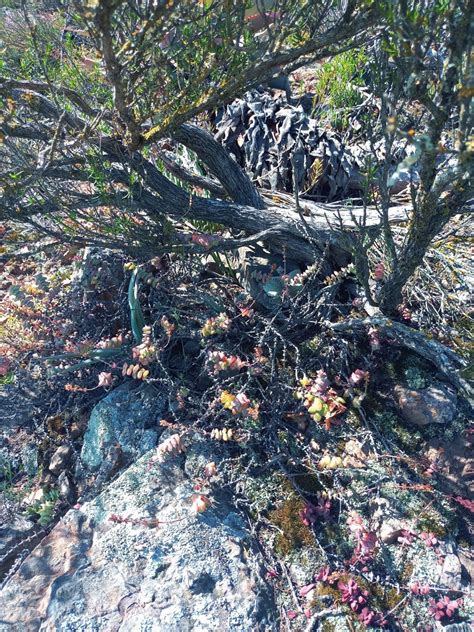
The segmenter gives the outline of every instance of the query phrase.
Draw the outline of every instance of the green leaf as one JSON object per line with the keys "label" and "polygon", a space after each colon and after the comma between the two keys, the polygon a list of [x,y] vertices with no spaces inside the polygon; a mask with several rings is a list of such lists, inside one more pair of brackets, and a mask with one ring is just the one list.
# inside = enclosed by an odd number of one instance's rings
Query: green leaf
{"label": "green leaf", "polygon": [[128,292],[128,300],[130,309],[131,327],[134,338],[139,345],[142,340],[142,332],[145,322],[142,310],[138,298],[138,294],[139,278],[140,274],[137,268],[132,274],[129,285]]}

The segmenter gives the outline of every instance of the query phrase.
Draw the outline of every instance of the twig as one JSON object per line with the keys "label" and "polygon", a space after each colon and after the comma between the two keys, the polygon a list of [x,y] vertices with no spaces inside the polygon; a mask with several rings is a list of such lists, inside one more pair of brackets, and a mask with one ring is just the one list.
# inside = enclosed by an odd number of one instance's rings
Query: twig
{"label": "twig", "polygon": [[304,612],[304,610],[299,602],[298,598],[294,589],[294,587],[291,579],[286,568],[285,564],[283,562],[280,564],[290,589],[295,605],[295,606],[300,612]]}

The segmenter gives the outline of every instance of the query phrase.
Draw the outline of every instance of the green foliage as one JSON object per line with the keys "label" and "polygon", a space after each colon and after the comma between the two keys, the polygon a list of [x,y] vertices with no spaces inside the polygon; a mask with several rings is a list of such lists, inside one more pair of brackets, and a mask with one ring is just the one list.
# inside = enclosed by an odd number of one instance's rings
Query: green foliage
{"label": "green foliage", "polygon": [[11,486],[15,476],[18,472],[18,468],[7,458],[2,454],[0,454],[0,491],[4,492],[6,490]]}
{"label": "green foliage", "polygon": [[139,289],[140,272],[137,267],[132,273],[129,284],[128,293],[128,299],[130,311],[131,327],[134,338],[137,343],[141,343],[142,339],[142,333],[145,322],[138,295]]}
{"label": "green foliage", "polygon": [[318,104],[317,111],[323,104],[327,110],[327,121],[336,128],[342,130],[348,126],[348,118],[352,110],[361,103],[363,99],[357,87],[364,85],[363,74],[364,65],[368,59],[364,50],[352,50],[340,54],[323,64],[318,72],[315,90],[315,98]]}
{"label": "green foliage", "polygon": [[14,383],[14,377],[13,373],[8,373],[4,376],[0,376],[0,388],[5,385]]}
{"label": "green foliage", "polygon": [[38,522],[41,526],[47,526],[53,520],[55,509],[59,499],[59,491],[55,490],[52,490],[46,494],[43,500],[35,502],[34,504],[27,508],[27,513]]}

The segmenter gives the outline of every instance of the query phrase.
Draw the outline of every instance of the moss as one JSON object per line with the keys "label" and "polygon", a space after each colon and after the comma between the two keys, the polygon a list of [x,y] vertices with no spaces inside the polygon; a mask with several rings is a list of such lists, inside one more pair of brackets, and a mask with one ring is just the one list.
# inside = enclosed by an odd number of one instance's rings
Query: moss
{"label": "moss", "polygon": [[423,441],[422,434],[412,428],[408,429],[401,423],[397,415],[392,411],[374,412],[373,417],[375,423],[382,434],[390,438],[407,451],[411,452],[420,448]]}
{"label": "moss", "polygon": [[356,582],[362,590],[368,591],[370,605],[373,609],[385,612],[394,608],[403,600],[404,594],[400,592],[395,588],[377,583],[371,583],[361,577],[357,577]]}
{"label": "moss", "polygon": [[385,371],[388,377],[393,380],[396,380],[398,376],[397,374],[397,370],[396,365],[392,360],[391,362],[387,362],[385,366]]}
{"label": "moss", "polygon": [[322,340],[320,336],[317,336],[306,342],[303,346],[303,351],[308,351],[311,356],[316,350],[317,352],[322,344]]}
{"label": "moss", "polygon": [[[445,426],[440,428],[441,432],[440,433],[443,438],[448,442],[453,442],[459,434],[463,433],[466,428],[468,423],[468,419],[461,414],[458,414],[456,418],[449,424]],[[427,427],[430,428],[430,426]]]}
{"label": "moss", "polygon": [[290,432],[286,430],[280,430],[277,434],[280,444],[286,448],[290,454],[298,458],[300,454],[300,443],[297,436],[294,432]]}
{"label": "moss", "polygon": [[404,594],[397,590],[396,588],[385,586],[378,584],[373,584],[370,591],[374,599],[374,605],[377,605],[377,609],[378,609],[384,612],[394,609],[404,598]]}
{"label": "moss", "polygon": [[392,434],[397,442],[403,449],[407,450],[416,450],[420,449],[423,442],[422,438],[421,433],[417,432],[412,429],[408,429],[400,425],[396,425],[392,430]]}
{"label": "moss", "polygon": [[336,586],[332,586],[321,582],[318,582],[314,591],[314,596],[310,604],[311,607],[317,607],[321,598],[325,598],[330,597],[335,601],[340,599],[340,593]]}
{"label": "moss", "polygon": [[314,545],[314,539],[311,530],[301,521],[300,512],[304,506],[303,500],[292,493],[286,501],[279,507],[269,513],[268,518],[270,522],[281,530],[276,536],[275,549],[277,553],[283,556],[288,556],[291,552],[304,546],[310,546]]}
{"label": "moss", "polygon": [[353,545],[351,545],[347,538],[347,535],[341,527],[336,523],[329,523],[327,524],[321,525],[321,531],[324,535],[325,540],[332,545],[336,554],[342,558],[346,558],[350,557],[353,550]]}
{"label": "moss", "polygon": [[385,370],[389,378],[397,382],[403,382],[410,388],[423,388],[428,385],[430,381],[429,376],[433,374],[436,370],[434,366],[429,362],[415,353],[406,350],[400,352],[399,357],[388,361],[385,366]]}
{"label": "moss", "polygon": [[416,366],[411,366],[405,369],[404,374],[407,385],[411,389],[417,389],[415,390],[426,388],[430,382],[426,378],[425,374]]}
{"label": "moss", "polygon": [[448,531],[445,524],[441,524],[439,520],[434,517],[429,516],[429,517],[419,519],[417,523],[418,529],[423,532],[431,532],[435,534],[438,538],[443,539],[448,535]]}
{"label": "moss", "polygon": [[[353,410],[349,408],[346,414],[347,425],[348,423],[355,429],[362,427],[361,417],[357,410]],[[364,400],[364,408],[366,407],[367,397]]]}
{"label": "moss", "polygon": [[414,569],[414,564],[411,562],[407,562],[403,567],[401,571],[400,576],[401,583],[406,584],[409,582],[412,576]]}
{"label": "moss", "polygon": [[[453,336],[453,342],[456,346],[459,353],[469,359],[471,358],[474,353],[474,320],[469,315],[465,315],[458,319],[457,320],[455,326],[456,330],[460,332],[460,336]],[[462,371],[462,375],[468,379],[474,379],[474,367],[471,362],[469,367]]]}

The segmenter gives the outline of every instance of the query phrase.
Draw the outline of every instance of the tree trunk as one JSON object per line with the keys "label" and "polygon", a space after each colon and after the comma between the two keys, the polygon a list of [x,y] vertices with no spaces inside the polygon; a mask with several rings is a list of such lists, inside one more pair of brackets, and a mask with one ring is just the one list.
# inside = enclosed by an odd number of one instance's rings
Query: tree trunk
{"label": "tree trunk", "polygon": [[[433,240],[443,227],[456,212],[450,210],[446,202],[442,207],[437,200],[433,200],[433,196],[428,194],[414,213],[410,227],[403,246],[398,256],[396,266],[391,272],[378,297],[379,306],[382,312],[388,315],[395,314],[398,306],[402,303],[402,293],[403,289],[416,270],[422,263],[428,248]],[[457,205],[453,207],[457,210],[463,206]]]}

